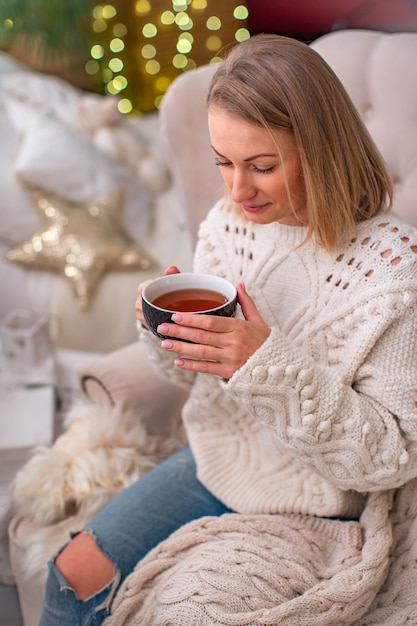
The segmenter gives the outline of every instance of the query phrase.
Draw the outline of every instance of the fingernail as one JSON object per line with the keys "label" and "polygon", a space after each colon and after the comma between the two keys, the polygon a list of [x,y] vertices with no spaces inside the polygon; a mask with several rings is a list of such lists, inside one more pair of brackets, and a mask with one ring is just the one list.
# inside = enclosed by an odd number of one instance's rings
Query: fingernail
{"label": "fingernail", "polygon": [[174,362],[176,366],[181,367],[185,366],[184,365],[184,359],[176,359]]}
{"label": "fingernail", "polygon": [[169,330],[168,325],[164,324],[162,324],[157,327],[157,332],[161,334],[167,334]]}
{"label": "fingernail", "polygon": [[179,313],[174,313],[171,317],[172,321],[178,323],[182,322],[183,318],[183,316]]}
{"label": "fingernail", "polygon": [[161,347],[168,350],[173,348],[173,342],[169,340],[163,340],[161,343]]}

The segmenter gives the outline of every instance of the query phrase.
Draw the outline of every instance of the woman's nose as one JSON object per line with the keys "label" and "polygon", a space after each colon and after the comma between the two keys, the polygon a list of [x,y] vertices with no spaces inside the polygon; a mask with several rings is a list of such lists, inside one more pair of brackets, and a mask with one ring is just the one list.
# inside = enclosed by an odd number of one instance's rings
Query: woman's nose
{"label": "woman's nose", "polygon": [[231,197],[233,201],[237,203],[241,203],[248,200],[252,198],[256,195],[256,189],[251,183],[247,176],[241,174],[235,171],[233,175],[232,183],[231,188]]}

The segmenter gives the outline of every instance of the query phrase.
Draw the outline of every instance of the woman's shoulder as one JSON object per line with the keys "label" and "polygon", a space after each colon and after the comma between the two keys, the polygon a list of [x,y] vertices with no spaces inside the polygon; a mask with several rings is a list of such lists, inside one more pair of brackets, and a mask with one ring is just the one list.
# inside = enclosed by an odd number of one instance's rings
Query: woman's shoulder
{"label": "woman's shoulder", "polygon": [[382,212],[375,216],[358,224],[358,230],[365,230],[369,229],[371,230],[376,229],[383,233],[387,232],[394,235],[398,232],[397,229],[405,230],[417,236],[417,228],[403,219],[392,210],[387,212]]}
{"label": "woman's shoulder", "polygon": [[332,254],[323,271],[329,271],[329,276],[325,278],[329,285],[344,287],[346,297],[352,297],[352,291],[365,294],[368,299],[378,294],[405,290],[417,293],[417,229],[403,221],[393,213],[387,213],[372,218],[357,225],[357,229],[355,234],[346,245],[342,246]]}
{"label": "woman's shoulder", "polygon": [[350,247],[355,250],[365,258],[377,260],[383,264],[388,264],[392,266],[397,266],[403,263],[414,264],[417,262],[417,229],[404,221],[394,213],[390,213],[378,215],[358,225],[357,231],[357,235],[350,243]]}

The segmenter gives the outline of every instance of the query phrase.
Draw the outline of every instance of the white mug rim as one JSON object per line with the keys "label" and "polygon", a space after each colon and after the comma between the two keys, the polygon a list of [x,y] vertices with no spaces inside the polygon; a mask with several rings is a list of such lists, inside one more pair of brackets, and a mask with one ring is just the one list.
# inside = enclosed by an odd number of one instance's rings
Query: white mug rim
{"label": "white mug rim", "polygon": [[[209,311],[211,311],[222,308],[234,300],[238,294],[236,288],[229,280],[213,275],[200,273],[184,272],[177,274],[172,274],[160,277],[147,284],[142,291],[142,297],[147,304],[159,310],[164,311],[171,311],[154,305],[153,300],[163,294],[182,288],[198,288],[211,289],[216,291],[220,291],[228,301]],[[172,289],[166,289],[172,282],[173,284]]]}

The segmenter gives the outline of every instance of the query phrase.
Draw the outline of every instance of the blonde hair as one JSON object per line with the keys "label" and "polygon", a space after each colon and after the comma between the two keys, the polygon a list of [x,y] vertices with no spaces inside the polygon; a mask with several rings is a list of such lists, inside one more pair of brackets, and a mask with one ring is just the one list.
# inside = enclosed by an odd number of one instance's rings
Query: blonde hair
{"label": "blonde hair", "polygon": [[332,249],[352,232],[356,223],[363,221],[390,207],[392,200],[392,184],[383,159],[342,84],[323,58],[305,43],[283,36],[263,34],[256,35],[235,47],[217,69],[209,89],[207,105],[216,105],[237,116],[268,129],[286,129],[293,133],[299,151],[306,193],[308,212],[308,239],[312,237],[327,249]]}

